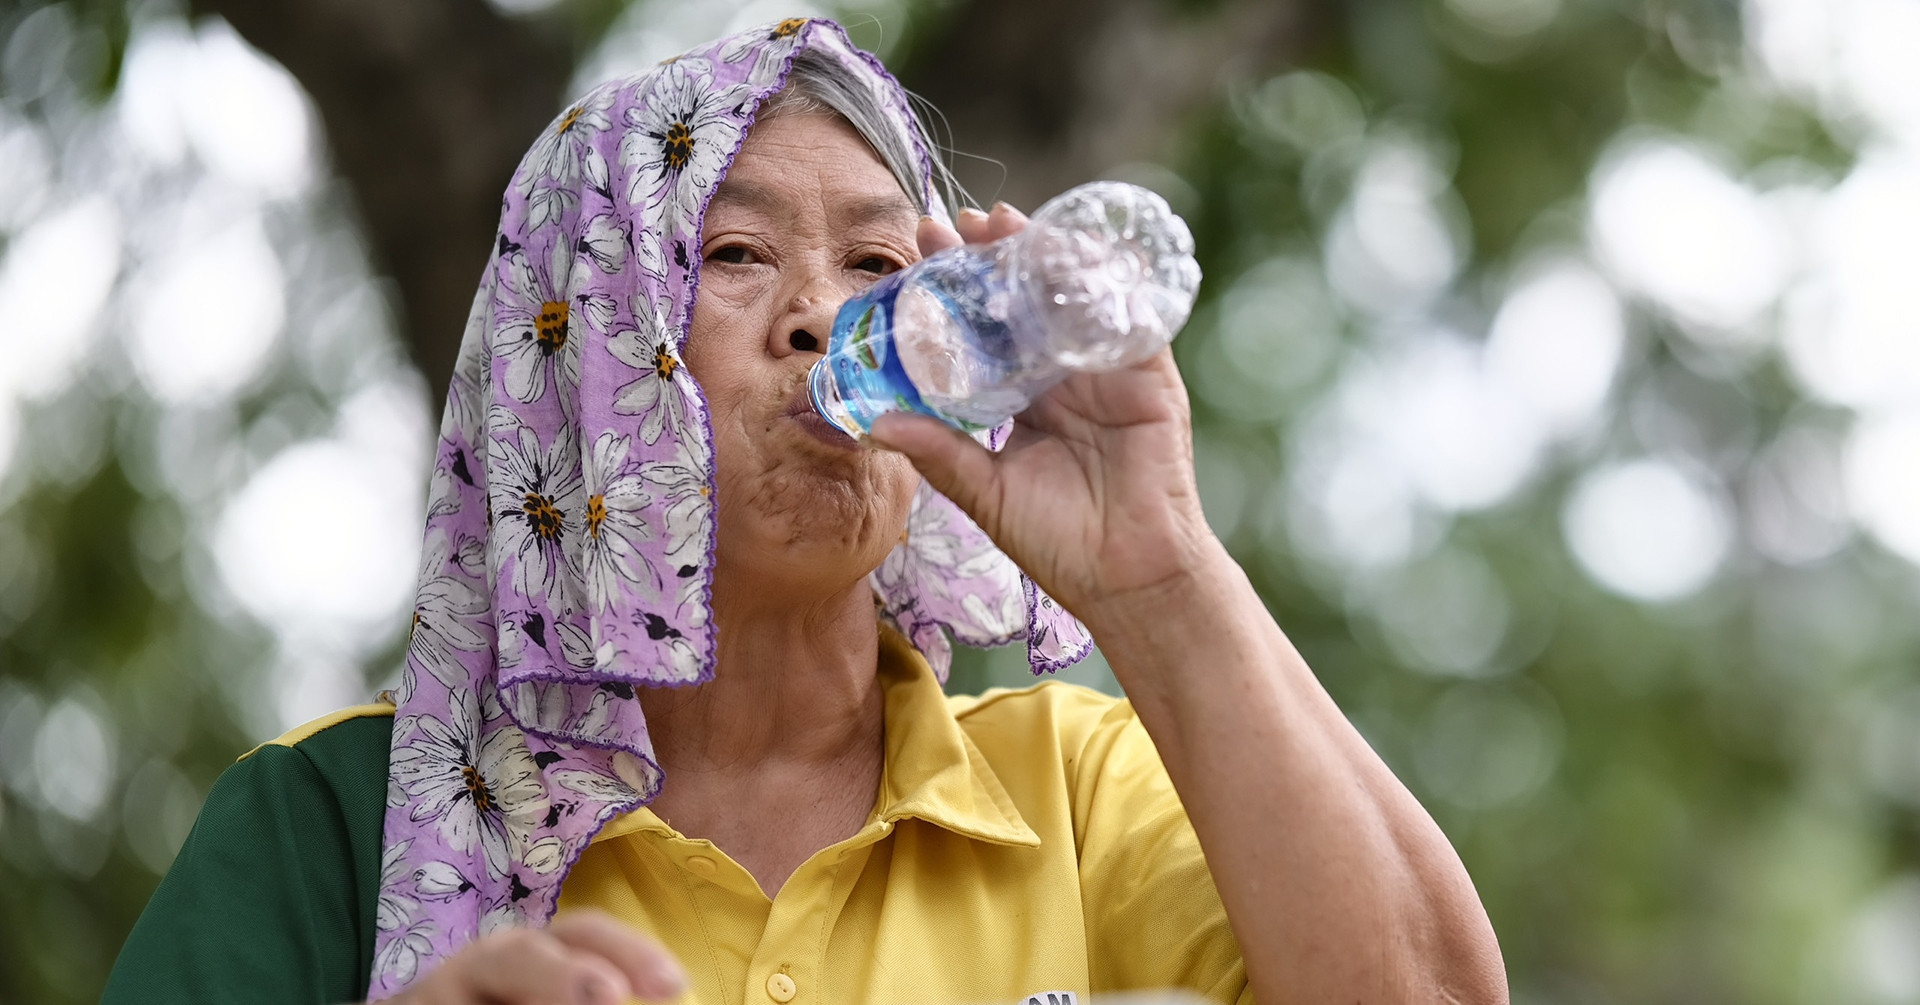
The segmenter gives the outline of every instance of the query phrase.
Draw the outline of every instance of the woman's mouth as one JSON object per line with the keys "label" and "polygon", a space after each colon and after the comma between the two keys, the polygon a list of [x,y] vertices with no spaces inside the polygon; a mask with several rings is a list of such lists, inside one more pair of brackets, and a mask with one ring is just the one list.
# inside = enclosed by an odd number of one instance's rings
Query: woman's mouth
{"label": "woman's mouth", "polygon": [[861,445],[823,417],[813,408],[808,386],[802,384],[789,401],[784,418],[794,421],[809,435],[827,445],[841,450],[858,451]]}

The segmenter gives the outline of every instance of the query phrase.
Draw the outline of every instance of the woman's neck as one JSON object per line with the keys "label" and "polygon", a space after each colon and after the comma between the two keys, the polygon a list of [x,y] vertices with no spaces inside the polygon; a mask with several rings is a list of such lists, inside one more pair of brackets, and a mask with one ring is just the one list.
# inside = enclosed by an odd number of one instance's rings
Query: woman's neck
{"label": "woman's neck", "polygon": [[[809,856],[856,833],[872,813],[884,765],[884,699],[877,671],[877,624],[870,589],[863,578],[845,589],[818,594],[783,590],[764,580],[735,592],[722,586],[739,580],[715,574],[714,611],[718,649],[714,679],[696,688],[643,690],[641,697],[655,754],[667,778],[651,809],[684,836],[708,839],[748,870],[770,898]],[[821,598],[794,604],[793,596]]]}
{"label": "woman's neck", "polygon": [[779,588],[762,577],[726,576],[716,569],[713,600],[717,647],[714,678],[698,687],[646,689],[641,696],[655,753],[664,770],[728,776],[754,772],[773,764],[821,768],[880,755],[883,703],[877,672],[878,624],[870,587],[863,578],[841,589],[814,594]]}

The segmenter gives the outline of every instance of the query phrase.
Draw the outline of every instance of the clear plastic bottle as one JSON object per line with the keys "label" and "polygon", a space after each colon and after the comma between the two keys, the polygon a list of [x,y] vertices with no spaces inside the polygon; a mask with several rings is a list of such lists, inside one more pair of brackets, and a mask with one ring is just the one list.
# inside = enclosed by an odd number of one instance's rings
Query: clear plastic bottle
{"label": "clear plastic bottle", "polygon": [[1188,228],[1159,195],[1134,185],[1104,180],[1076,187],[1041,206],[1021,232],[989,245],[949,249],[893,274],[840,307],[825,355],[809,373],[814,408],[835,426],[857,438],[868,431],[879,414],[901,410],[930,415],[966,431],[990,428],[1025,409],[1033,398],[1073,372],[1105,372],[1138,363],[1166,346],[1189,316],[1200,277]]}

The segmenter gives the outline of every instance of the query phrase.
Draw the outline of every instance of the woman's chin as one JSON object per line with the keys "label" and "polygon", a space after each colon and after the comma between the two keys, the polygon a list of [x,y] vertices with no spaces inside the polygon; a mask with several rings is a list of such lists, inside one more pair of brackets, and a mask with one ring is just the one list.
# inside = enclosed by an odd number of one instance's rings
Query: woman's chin
{"label": "woman's chin", "polygon": [[812,444],[806,450],[796,450],[746,498],[740,498],[742,514],[765,529],[750,536],[781,544],[786,552],[833,553],[859,565],[871,551],[875,560],[859,572],[868,571],[896,542],[919,480],[903,457],[879,451],[848,450]]}

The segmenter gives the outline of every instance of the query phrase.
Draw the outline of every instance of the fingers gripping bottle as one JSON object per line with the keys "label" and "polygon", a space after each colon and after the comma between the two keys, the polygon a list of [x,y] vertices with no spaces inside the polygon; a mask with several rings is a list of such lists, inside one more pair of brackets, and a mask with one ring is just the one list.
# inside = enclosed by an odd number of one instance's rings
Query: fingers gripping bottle
{"label": "fingers gripping bottle", "polygon": [[809,379],[814,408],[849,436],[862,437],[880,414],[903,410],[933,416],[967,432],[991,428],[1026,408],[1035,397],[1073,372],[1106,372],[1144,361],[1167,344],[1189,317],[1200,276],[1189,229],[1160,196],[1138,185],[1096,181],[1070,190],[1042,206],[1023,231],[992,244],[948,249],[884,278],[839,309],[825,357],[813,366]]}

